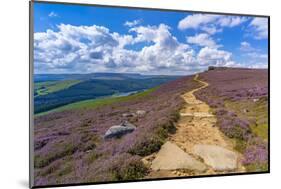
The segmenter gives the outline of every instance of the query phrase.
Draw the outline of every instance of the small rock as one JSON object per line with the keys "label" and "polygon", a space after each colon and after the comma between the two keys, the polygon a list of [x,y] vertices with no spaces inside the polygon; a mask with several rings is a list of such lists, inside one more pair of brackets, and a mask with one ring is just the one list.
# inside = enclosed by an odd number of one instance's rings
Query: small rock
{"label": "small rock", "polygon": [[144,116],[146,113],[146,111],[142,110],[137,110],[136,113],[138,116]]}
{"label": "small rock", "polygon": [[253,99],[253,102],[256,102],[260,99],[255,99],[257,98]]}
{"label": "small rock", "polygon": [[48,139],[44,139],[42,140],[36,141],[34,142],[34,146],[35,150],[38,150],[44,147],[49,141]]}
{"label": "small rock", "polygon": [[250,111],[247,109],[243,109],[244,114],[245,113],[248,113]]}
{"label": "small rock", "polygon": [[151,163],[146,159],[144,158],[141,160],[144,165],[147,166],[151,166]]}

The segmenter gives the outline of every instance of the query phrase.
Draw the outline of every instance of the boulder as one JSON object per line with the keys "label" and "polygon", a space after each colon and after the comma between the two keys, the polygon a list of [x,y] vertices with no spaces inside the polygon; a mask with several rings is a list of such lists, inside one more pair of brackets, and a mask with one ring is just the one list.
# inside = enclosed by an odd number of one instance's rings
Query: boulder
{"label": "boulder", "polygon": [[142,110],[137,110],[136,113],[138,116],[144,116],[146,113],[146,111]]}
{"label": "boulder", "polygon": [[120,125],[116,125],[109,128],[106,132],[104,136],[105,139],[117,137],[120,137],[126,134],[133,132],[136,128],[134,125],[126,121],[126,122],[121,123]]}
{"label": "boulder", "polygon": [[203,159],[205,163],[212,167],[214,170],[219,171],[229,171],[234,170],[237,168],[238,164],[238,155],[234,152],[219,146],[213,145],[212,145],[199,144],[194,146],[194,154],[198,155],[199,156]]}
{"label": "boulder", "polygon": [[206,170],[206,165],[195,159],[180,148],[176,145],[168,141],[163,145],[162,146],[160,150],[157,154],[156,157],[152,162],[151,166],[152,170],[170,170],[185,169],[197,171],[202,172]]}

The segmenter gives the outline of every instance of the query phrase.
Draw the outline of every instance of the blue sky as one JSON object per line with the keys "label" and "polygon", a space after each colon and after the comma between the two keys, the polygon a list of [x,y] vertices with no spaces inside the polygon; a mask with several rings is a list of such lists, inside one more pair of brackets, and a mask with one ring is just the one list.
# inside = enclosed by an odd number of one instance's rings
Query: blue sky
{"label": "blue sky", "polygon": [[178,12],[101,7],[74,5],[39,3],[35,3],[34,10],[34,49],[35,73],[79,73],[102,72],[136,72],[146,74],[191,74],[205,70],[209,65],[220,66],[261,68],[267,68],[268,59],[267,54],[268,45],[267,22],[266,18],[203,14],[187,12]]}

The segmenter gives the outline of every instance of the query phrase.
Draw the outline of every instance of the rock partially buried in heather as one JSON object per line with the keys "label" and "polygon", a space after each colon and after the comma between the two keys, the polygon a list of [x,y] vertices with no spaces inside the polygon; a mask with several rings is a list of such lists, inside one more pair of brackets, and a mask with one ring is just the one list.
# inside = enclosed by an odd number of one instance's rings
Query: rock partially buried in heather
{"label": "rock partially buried in heather", "polygon": [[211,166],[214,170],[219,171],[229,171],[237,169],[238,163],[238,155],[234,152],[216,145],[207,145],[199,144],[194,146],[194,154],[195,154],[201,157],[207,165]]}
{"label": "rock partially buried in heather", "polygon": [[162,146],[160,150],[157,154],[156,157],[152,162],[151,166],[152,170],[170,170],[185,169],[197,171],[202,172],[206,170],[206,165],[195,159],[193,157],[186,153],[176,145],[168,141],[163,145]]}
{"label": "rock partially buried in heather", "polygon": [[137,110],[136,113],[138,116],[144,116],[146,113],[146,111],[142,110]]}
{"label": "rock partially buried in heather", "polygon": [[256,98],[252,100],[254,101],[252,102],[256,102],[260,100]]}
{"label": "rock partially buried in heather", "polygon": [[125,117],[136,117],[136,114],[134,113],[123,113],[122,116]]}
{"label": "rock partially buried in heather", "polygon": [[133,117],[138,117],[136,116],[140,117],[144,116],[146,113],[146,111],[142,110],[138,110],[134,113],[124,113],[123,112],[122,117],[128,117],[126,118]]}
{"label": "rock partially buried in heather", "polygon": [[109,128],[106,132],[104,136],[105,139],[111,138],[120,137],[126,134],[133,132],[136,128],[136,126],[126,121],[120,124],[121,125],[116,125]]}
{"label": "rock partially buried in heather", "polygon": [[132,128],[136,129],[136,126],[129,122],[127,121],[122,122],[120,125],[121,126],[128,128]]}

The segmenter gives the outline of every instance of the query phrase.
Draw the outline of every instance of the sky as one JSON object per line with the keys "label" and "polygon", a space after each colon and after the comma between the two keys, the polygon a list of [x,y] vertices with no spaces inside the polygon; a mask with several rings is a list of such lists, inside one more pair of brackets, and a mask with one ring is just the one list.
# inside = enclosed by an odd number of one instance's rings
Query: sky
{"label": "sky", "polygon": [[109,7],[103,7],[63,4],[35,3],[34,8],[34,74],[50,73],[54,74],[67,73],[84,73],[103,72],[126,73],[134,73],[164,75],[188,75],[206,70],[210,66],[244,67],[251,68],[268,68],[268,19],[264,17],[238,16],[185,12],[179,12]]}

